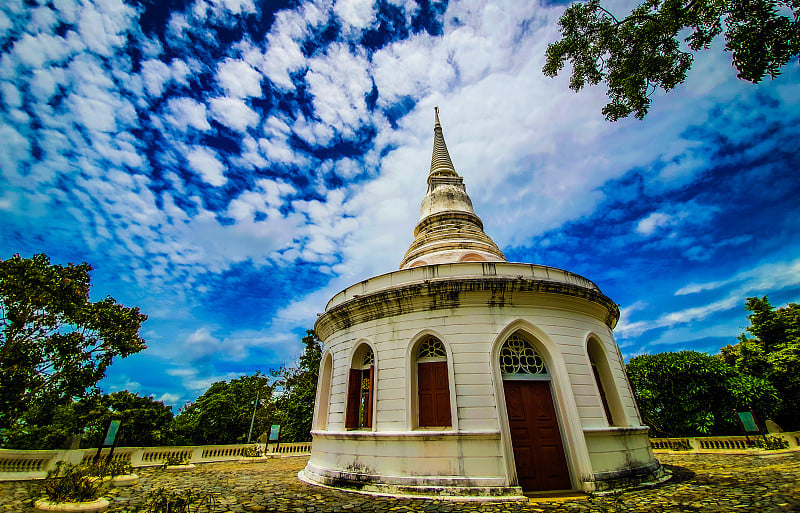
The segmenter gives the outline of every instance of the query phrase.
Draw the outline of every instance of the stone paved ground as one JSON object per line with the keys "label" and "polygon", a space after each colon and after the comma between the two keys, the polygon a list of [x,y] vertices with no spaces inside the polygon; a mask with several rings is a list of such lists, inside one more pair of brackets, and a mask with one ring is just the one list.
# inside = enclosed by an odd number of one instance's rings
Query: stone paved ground
{"label": "stone paved ground", "polygon": [[[160,487],[178,490],[190,487],[215,494],[218,500],[216,506],[210,510],[216,513],[246,513],[250,511],[284,512],[347,513],[360,511],[396,513],[409,512],[550,512],[724,512],[773,512],[800,511],[800,452],[777,459],[764,459],[753,456],[693,455],[658,455],[659,460],[673,472],[673,479],[653,489],[631,491],[603,497],[572,496],[558,501],[536,499],[526,503],[470,503],[430,500],[381,498],[311,486],[297,481],[296,473],[305,466],[307,458],[283,458],[254,464],[218,463],[198,465],[196,469],[187,473],[173,474],[153,469],[142,470],[140,484],[130,488],[112,489],[106,496],[112,499],[110,512],[139,512],[149,492]],[[25,504],[28,483],[0,482],[0,512],[28,513],[34,510]]]}

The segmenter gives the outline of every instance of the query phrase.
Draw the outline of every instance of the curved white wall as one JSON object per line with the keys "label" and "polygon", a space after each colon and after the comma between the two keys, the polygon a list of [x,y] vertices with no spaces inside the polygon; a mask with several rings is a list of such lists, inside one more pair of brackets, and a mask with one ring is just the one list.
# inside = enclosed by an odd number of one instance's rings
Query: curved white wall
{"label": "curved white wall", "polygon": [[[520,329],[548,362],[557,413],[574,489],[594,490],[596,480],[613,479],[638,471],[654,470],[657,466],[639,416],[609,324],[616,323],[617,309],[590,281],[563,271],[524,264],[487,264],[464,263],[400,271],[362,282],[335,296],[316,326],[326,352],[332,356],[328,407],[316,406],[326,420],[317,419],[313,447],[306,474],[309,479],[328,484],[360,483],[457,487],[486,487],[507,491],[517,484],[496,353],[503,340]],[[410,382],[410,348],[425,334],[435,335],[446,345],[451,392],[452,428],[445,430],[414,429]],[[344,425],[348,374],[355,345],[368,341],[376,357],[373,431],[347,430]],[[619,427],[608,426],[587,353],[587,336],[605,352],[604,370],[613,380]],[[409,289],[423,275],[438,276]]]}

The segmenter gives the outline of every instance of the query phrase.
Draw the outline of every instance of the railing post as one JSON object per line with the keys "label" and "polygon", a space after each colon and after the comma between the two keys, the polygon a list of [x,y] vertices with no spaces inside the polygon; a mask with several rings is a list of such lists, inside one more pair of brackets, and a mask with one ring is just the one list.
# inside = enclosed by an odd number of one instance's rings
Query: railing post
{"label": "railing post", "polygon": [[142,466],[142,459],[144,452],[144,448],[139,447],[134,450],[131,454],[131,466],[134,467]]}

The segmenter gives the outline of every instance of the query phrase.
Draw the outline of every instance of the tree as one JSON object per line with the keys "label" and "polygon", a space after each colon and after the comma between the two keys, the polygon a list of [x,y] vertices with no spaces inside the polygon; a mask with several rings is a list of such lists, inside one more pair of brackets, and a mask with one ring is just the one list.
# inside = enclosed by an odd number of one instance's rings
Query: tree
{"label": "tree", "polygon": [[[194,402],[184,406],[174,420],[178,443],[196,445],[241,443],[246,441],[255,407],[256,414],[253,439],[257,438],[256,433],[264,432],[273,414],[271,408],[274,385],[268,377],[258,373],[252,376],[242,376],[229,382],[219,381],[214,383]],[[255,404],[257,396],[259,404]]]}
{"label": "tree", "polygon": [[721,348],[720,359],[743,374],[764,379],[775,388],[780,399],[780,406],[773,419],[786,429],[800,429],[800,305],[792,303],[783,308],[775,309],[765,296],[748,298],[744,307],[751,313],[748,317],[751,324],[746,330],[752,337],[743,334],[738,337],[738,343]]}
{"label": "tree", "polygon": [[306,335],[302,340],[305,347],[299,358],[297,366],[292,368],[285,367],[278,371],[280,378],[279,385],[283,390],[283,394],[278,397],[276,401],[277,416],[282,427],[281,439],[290,442],[299,442],[311,440],[311,431],[317,384],[322,352],[320,343],[313,330],[308,330]]}
{"label": "tree", "polygon": [[626,368],[645,422],[650,426],[654,433],[663,436],[691,436],[735,433],[740,431],[734,412],[757,408],[757,414],[772,410],[777,400],[774,388],[764,380],[741,375],[717,357],[694,351],[681,351],[633,357]]}
{"label": "tree", "polygon": [[173,416],[171,407],[150,397],[142,397],[137,394],[124,390],[99,397],[82,408],[81,423],[84,427],[84,447],[98,447],[103,441],[109,421],[113,419],[122,421],[116,439],[116,446],[133,447],[141,447],[170,445],[175,437],[172,432]]}
{"label": "tree", "polygon": [[95,393],[52,409],[42,407],[38,404],[33,405],[13,427],[2,434],[3,447],[21,449],[55,449],[68,447],[75,437],[82,438],[81,447],[97,447],[103,442],[110,419],[122,420],[115,445],[131,447],[170,445],[173,441],[173,415],[170,407],[159,401],[124,390],[105,395]]}
{"label": "tree", "polygon": [[105,371],[116,356],[125,357],[145,349],[145,342],[138,334],[141,324],[148,318],[136,308],[125,308],[110,297],[93,303],[89,298],[91,267],[87,264],[51,265],[47,255],[39,254],[27,260],[17,255],[0,263],[0,429],[12,428],[30,408],[39,408],[43,411],[54,410],[88,394],[105,375]]}
{"label": "tree", "polygon": [[[800,53],[800,3],[796,0],[646,0],[621,20],[601,6],[599,0],[572,3],[559,20],[562,39],[548,45],[543,73],[554,78],[569,60],[573,68],[569,87],[577,92],[587,84],[607,83],[609,102],[602,110],[608,121],[615,121],[634,113],[636,118],[643,119],[651,104],[650,96],[658,88],[668,91],[684,81],[693,61],[693,52],[708,48],[713,39],[725,30],[725,50],[730,52],[739,78],[755,83],[759,82],[767,75],[774,78],[780,74],[782,66]],[[685,48],[678,39],[688,32]]]}

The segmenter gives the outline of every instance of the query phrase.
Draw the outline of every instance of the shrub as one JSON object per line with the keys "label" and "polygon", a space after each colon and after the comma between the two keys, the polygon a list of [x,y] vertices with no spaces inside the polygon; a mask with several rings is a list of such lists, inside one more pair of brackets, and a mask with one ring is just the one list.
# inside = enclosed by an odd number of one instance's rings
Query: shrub
{"label": "shrub", "polygon": [[149,494],[144,506],[147,513],[192,513],[200,511],[201,506],[208,511],[216,504],[216,500],[212,494],[205,494],[189,489],[181,491],[172,491],[162,487],[155,490]]}
{"label": "shrub", "polygon": [[163,467],[171,466],[184,465],[188,464],[189,460],[185,456],[180,453],[170,453],[164,460]]}
{"label": "shrub", "polygon": [[89,475],[101,477],[112,477],[120,475],[125,475],[133,473],[132,464],[127,460],[113,460],[109,462],[105,459],[94,462],[85,466]]}
{"label": "shrub", "polygon": [[779,450],[788,448],[788,442],[781,437],[775,436],[763,436],[762,438],[757,438],[753,441],[753,445],[757,447],[762,448],[766,450]]}
{"label": "shrub", "polygon": [[256,445],[252,445],[254,446],[247,447],[242,450],[241,457],[260,457],[264,455],[264,452]]}
{"label": "shrub", "polygon": [[57,463],[55,468],[49,471],[37,492],[42,493],[52,502],[83,502],[95,500],[99,495],[102,482],[89,472],[88,467],[83,465],[72,465],[62,461]]}

